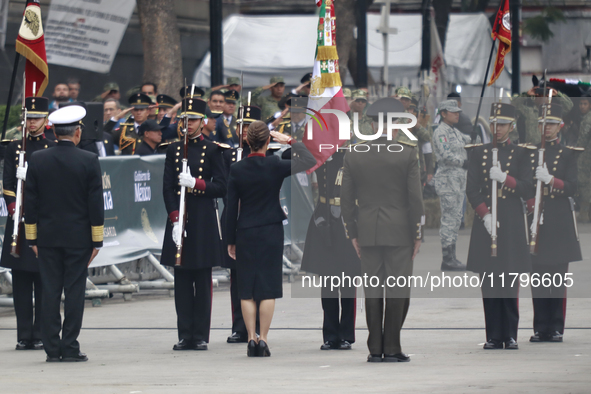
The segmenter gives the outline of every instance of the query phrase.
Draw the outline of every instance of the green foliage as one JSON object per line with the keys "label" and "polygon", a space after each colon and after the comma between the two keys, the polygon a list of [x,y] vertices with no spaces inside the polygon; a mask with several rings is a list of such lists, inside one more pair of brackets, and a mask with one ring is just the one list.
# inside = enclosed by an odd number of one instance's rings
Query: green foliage
{"label": "green foliage", "polygon": [[567,21],[561,9],[553,7],[548,7],[541,11],[540,15],[527,19],[524,22],[523,30],[533,38],[546,42],[554,36],[550,28],[550,24],[562,22],[563,23]]}
{"label": "green foliage", "polygon": [[[11,106],[8,120],[8,124],[7,129],[20,125],[21,106],[19,102],[19,105]],[[0,134],[1,132],[1,128],[3,125],[5,115],[6,107],[5,105],[0,105]]]}

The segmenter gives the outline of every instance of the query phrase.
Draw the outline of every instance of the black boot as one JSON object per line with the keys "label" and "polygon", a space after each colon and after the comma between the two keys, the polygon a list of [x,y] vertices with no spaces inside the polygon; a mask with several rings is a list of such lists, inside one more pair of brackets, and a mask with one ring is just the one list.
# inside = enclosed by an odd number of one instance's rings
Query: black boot
{"label": "black boot", "polygon": [[457,259],[456,254],[456,244],[452,244],[451,246],[452,250],[452,259],[456,266],[458,267],[457,270],[460,271],[466,270],[466,266],[461,262]]}
{"label": "black boot", "polygon": [[441,271],[462,271],[467,268],[460,262],[455,259],[455,244],[446,247],[442,247],[442,251],[443,259],[441,266]]}

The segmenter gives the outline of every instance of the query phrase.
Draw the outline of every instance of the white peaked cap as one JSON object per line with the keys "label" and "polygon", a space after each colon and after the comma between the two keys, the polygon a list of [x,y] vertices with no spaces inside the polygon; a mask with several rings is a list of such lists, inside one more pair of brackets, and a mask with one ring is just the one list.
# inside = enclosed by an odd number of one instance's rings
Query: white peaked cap
{"label": "white peaked cap", "polygon": [[79,123],[86,115],[86,110],[82,106],[76,105],[71,105],[59,109],[50,114],[48,120],[53,124],[57,126],[75,125]]}

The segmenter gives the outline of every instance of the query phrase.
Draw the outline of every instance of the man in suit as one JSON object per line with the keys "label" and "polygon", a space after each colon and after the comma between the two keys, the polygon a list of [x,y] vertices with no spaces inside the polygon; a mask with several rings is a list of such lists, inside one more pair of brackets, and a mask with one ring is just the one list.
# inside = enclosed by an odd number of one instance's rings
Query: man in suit
{"label": "man in suit", "polygon": [[[395,143],[383,135],[372,143],[354,146],[345,154],[341,198],[342,215],[347,235],[361,259],[361,272],[369,277],[377,277],[380,283],[376,288],[365,283],[366,316],[369,333],[368,342],[369,351],[368,362],[407,362],[411,359],[401,351],[400,332],[409,307],[410,287],[385,287],[385,279],[390,276],[408,276],[412,274],[413,260],[420,248],[424,216],[417,147],[413,144],[403,142]],[[374,131],[378,132],[380,116],[386,125],[388,113],[404,111],[402,103],[394,98],[385,98],[373,103],[366,113],[372,118]],[[384,288],[386,292],[384,309]]]}
{"label": "man in suit", "polygon": [[[3,244],[1,266],[11,269],[14,307],[17,321],[17,341],[16,350],[25,350],[29,349],[42,350],[43,346],[41,339],[41,319],[42,287],[38,261],[32,250],[26,244],[24,234],[24,226],[21,221],[19,232],[19,244],[17,248],[18,256],[11,255],[11,247],[13,242],[14,217],[17,199],[17,185],[19,180],[24,181],[26,174],[26,162],[19,163],[19,153],[25,153],[25,160],[34,152],[52,147],[55,143],[45,138],[44,132],[48,114],[48,99],[41,97],[29,97],[24,100],[27,111],[26,127],[27,135],[26,146],[22,147],[22,139],[14,140],[7,146],[3,176],[3,194],[9,215],[7,219]],[[33,293],[34,291],[36,304],[33,308]]]}
{"label": "man in suit", "polygon": [[[55,133],[58,139],[57,147],[36,152],[29,158],[25,192],[25,233],[28,241],[39,260],[43,291],[42,316],[42,340],[47,356],[47,362],[65,362],[88,361],[87,355],[81,353],[77,338],[81,329],[88,267],[103,245],[103,233],[104,219],[101,172],[97,155],[75,148],[81,137],[81,120],[86,114],[86,110],[79,106],[70,106],[55,111],[49,118],[55,127]],[[62,290],[65,295],[64,307],[65,317],[62,325],[60,310]]]}

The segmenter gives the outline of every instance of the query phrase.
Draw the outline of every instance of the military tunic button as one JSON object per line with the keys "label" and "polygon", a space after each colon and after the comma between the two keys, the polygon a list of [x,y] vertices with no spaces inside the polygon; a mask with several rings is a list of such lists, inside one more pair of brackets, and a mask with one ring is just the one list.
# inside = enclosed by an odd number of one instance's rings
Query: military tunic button
{"label": "military tunic button", "polygon": [[205,153],[204,152],[200,155],[205,156]]}
{"label": "military tunic button", "polygon": [[482,166],[486,166],[486,162],[484,162],[483,161]]}
{"label": "military tunic button", "polygon": [[557,169],[555,166],[552,171],[556,171]]}
{"label": "military tunic button", "polygon": [[483,159],[487,159],[487,156],[485,155],[484,154]]}
{"label": "military tunic button", "polygon": [[182,193],[179,191],[176,193],[179,195]]}
{"label": "military tunic button", "polygon": [[48,145],[45,145],[44,148],[48,148]]}
{"label": "military tunic button", "polygon": [[484,153],[487,153],[489,151],[486,149],[484,149]]}
{"label": "military tunic button", "polygon": [[483,171],[483,173],[486,173],[487,172],[485,168]]}
{"label": "military tunic button", "polygon": [[202,159],[201,158],[200,163],[204,163],[204,160]]}
{"label": "military tunic button", "polygon": [[176,156],[180,156],[180,153],[178,152],[177,151]]}
{"label": "military tunic button", "polygon": [[232,158],[232,161],[236,161],[236,159],[234,158]]}
{"label": "military tunic button", "polygon": [[200,172],[204,171],[203,170],[200,166],[199,171]]}
{"label": "military tunic button", "polygon": [[180,160],[177,159],[175,159],[175,163],[176,163]]}
{"label": "military tunic button", "polygon": [[176,171],[180,171],[180,169],[178,168],[176,168]]}
{"label": "military tunic button", "polygon": [[511,154],[508,158],[510,161],[512,158]]}
{"label": "military tunic button", "polygon": [[[512,164],[510,162],[506,164],[506,166],[510,166]],[[507,172],[508,172],[508,171],[507,170]]]}
{"label": "military tunic button", "polygon": [[558,161],[554,161],[554,165],[557,165],[558,163]]}

